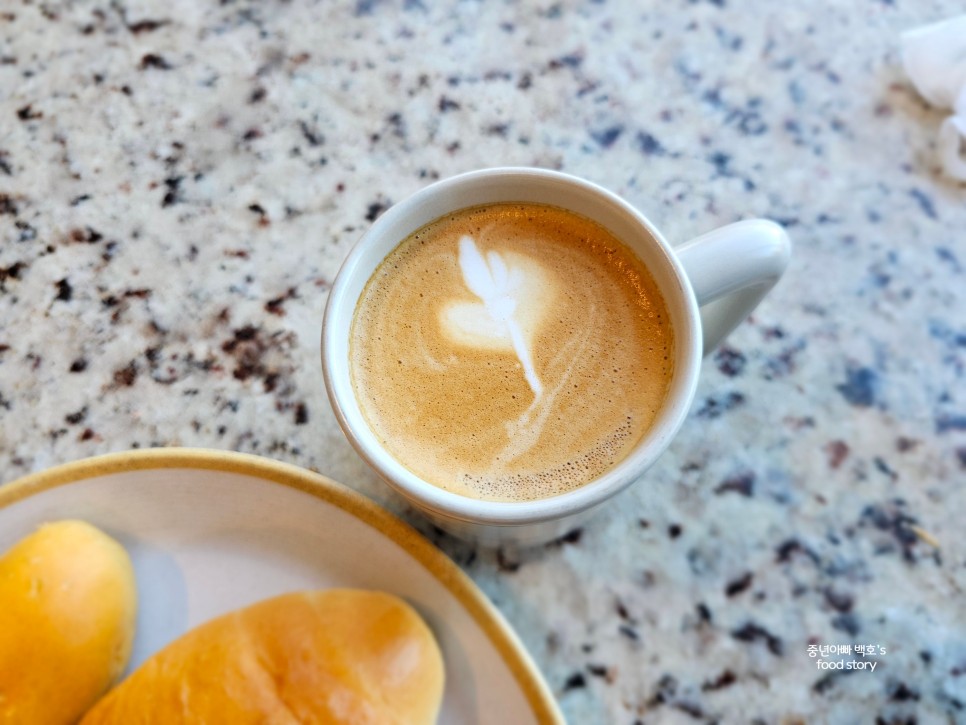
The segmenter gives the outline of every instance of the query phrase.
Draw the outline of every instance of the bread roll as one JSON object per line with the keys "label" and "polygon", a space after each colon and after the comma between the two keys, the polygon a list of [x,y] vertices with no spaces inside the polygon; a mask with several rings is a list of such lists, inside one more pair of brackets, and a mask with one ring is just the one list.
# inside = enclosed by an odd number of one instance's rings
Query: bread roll
{"label": "bread roll", "polygon": [[104,698],[83,718],[82,725],[136,725],[142,723],[193,723],[209,725],[348,723],[390,725],[434,723],[440,708],[444,678],[442,657],[430,630],[414,610],[398,598],[381,592],[340,589],[282,595],[224,615],[192,630],[147,660],[139,669]]}
{"label": "bread roll", "polygon": [[124,670],[131,652],[136,612],[136,590],[130,558],[118,543],[94,527],[79,521],[63,521],[45,525],[13,546],[0,560],[0,724],[73,725],[108,688]]}

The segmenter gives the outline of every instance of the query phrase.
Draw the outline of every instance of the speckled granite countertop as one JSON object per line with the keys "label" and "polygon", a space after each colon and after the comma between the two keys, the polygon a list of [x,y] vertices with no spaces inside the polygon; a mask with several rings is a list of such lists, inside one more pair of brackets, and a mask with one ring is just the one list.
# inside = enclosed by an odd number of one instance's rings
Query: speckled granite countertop
{"label": "speckled granite countertop", "polygon": [[[962,535],[966,464],[966,189],[938,177],[931,144],[942,115],[921,103],[898,68],[897,36],[906,29],[963,12],[956,0],[781,4],[763,0],[475,2],[360,0],[356,3],[24,0],[0,7],[0,456],[3,480],[81,457],[135,447],[189,445],[255,452],[323,472],[385,503],[424,530],[482,586],[517,628],[574,723],[755,722],[966,722],[966,544]],[[350,245],[383,209],[437,178],[494,164],[553,167],[592,179],[628,198],[678,241],[742,217],[769,216],[787,224],[796,244],[793,267],[771,297],[706,364],[698,398],[684,431],[648,478],[582,529],[540,551],[488,553],[437,534],[394,499],[352,452],[330,414],[318,365],[320,320],[328,287]],[[846,643],[882,646],[874,672],[820,671],[807,646]]]}

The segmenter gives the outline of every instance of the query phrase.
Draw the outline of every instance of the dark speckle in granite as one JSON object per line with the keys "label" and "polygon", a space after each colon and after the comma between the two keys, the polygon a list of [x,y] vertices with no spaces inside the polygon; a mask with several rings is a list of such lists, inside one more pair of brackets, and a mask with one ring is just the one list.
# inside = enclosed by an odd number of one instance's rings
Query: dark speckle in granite
{"label": "dark speckle in granite", "polygon": [[914,188],[909,191],[909,195],[914,199],[923,213],[931,219],[939,219],[934,202],[930,195],[918,188]]}
{"label": "dark speckle in granite", "polygon": [[898,702],[913,701],[920,701],[920,693],[908,686],[905,682],[899,681],[893,681],[886,687],[889,691],[889,696],[890,700]]}
{"label": "dark speckle in granite", "polygon": [[441,95],[437,104],[438,111],[441,113],[445,113],[449,111],[459,110],[461,106],[458,102],[450,98],[445,95]]}
{"label": "dark speckle in granite", "polygon": [[59,280],[56,284],[57,292],[55,299],[59,301],[68,302],[72,299],[73,293],[73,289],[67,278]]}
{"label": "dark speckle in granite", "polygon": [[615,669],[602,664],[588,663],[586,669],[591,676],[605,680],[608,685],[613,684],[617,676]]}
{"label": "dark speckle in granite", "polygon": [[177,204],[180,200],[180,193],[181,183],[184,177],[180,176],[165,178],[164,185],[166,189],[161,205],[163,207],[168,207]]}
{"label": "dark speckle in granite", "polygon": [[753,496],[756,477],[755,473],[751,471],[743,471],[725,479],[714,489],[714,493],[719,495],[727,493],[735,493],[747,497]]}
{"label": "dark speckle in granite", "polygon": [[44,117],[43,112],[34,110],[32,104],[28,104],[18,109],[16,113],[18,118],[22,121],[36,120]]}
{"label": "dark speckle in granite", "polygon": [[384,0],[357,0],[355,6],[355,16],[365,16],[372,15],[377,8],[382,5]]}
{"label": "dark speckle in granite", "polygon": [[807,346],[805,339],[800,339],[792,344],[784,346],[777,354],[768,356],[764,362],[761,377],[766,380],[775,380],[793,374],[797,368],[797,357]]}
{"label": "dark speckle in granite", "polygon": [[792,561],[795,554],[799,553],[804,555],[814,564],[818,564],[820,559],[814,550],[807,546],[802,544],[798,539],[793,538],[783,541],[777,548],[775,561],[778,563],[784,563]]}
{"label": "dark speckle in granite", "polygon": [[159,55],[152,53],[148,53],[141,57],[139,67],[143,70],[148,69],[169,70],[173,67],[171,65],[166,59]]}
{"label": "dark speckle in granite", "polygon": [[275,408],[281,412],[294,409],[296,424],[307,421],[307,409],[298,408],[304,402],[291,400],[296,388],[291,381],[294,371],[290,363],[285,360],[297,341],[291,332],[274,332],[252,325],[245,325],[234,330],[230,339],[223,342],[221,348],[233,361],[232,377],[240,381],[260,380],[263,392],[275,394]]}
{"label": "dark speckle in granite", "polygon": [[753,574],[750,572],[746,572],[734,580],[727,583],[725,590],[725,595],[730,598],[735,596],[745,591],[751,586],[753,579]]}
{"label": "dark speckle in granite", "polygon": [[666,703],[672,701],[676,694],[678,689],[678,682],[676,678],[669,674],[663,674],[656,684],[655,691],[648,704],[652,706]]}
{"label": "dark speckle in granite", "polygon": [[619,617],[623,620],[629,622],[634,623],[635,620],[631,617],[629,612],[625,604],[620,599],[616,599],[614,604],[615,610]]}
{"label": "dark speckle in granite", "polygon": [[392,205],[392,202],[386,199],[379,199],[369,204],[365,217],[366,221],[373,222]]}
{"label": "dark speckle in granite", "polygon": [[387,117],[386,121],[390,129],[393,136],[400,139],[405,139],[408,133],[408,129],[406,121],[403,115],[398,112],[394,112]]}
{"label": "dark speckle in granite", "polygon": [[698,409],[695,414],[699,418],[714,419],[735,408],[745,403],[745,397],[741,392],[734,391],[713,395],[706,398]]}
{"label": "dark speckle in granite", "polygon": [[276,316],[281,316],[285,315],[284,305],[287,300],[298,299],[297,288],[291,286],[284,295],[272,299],[265,303],[265,311]]}
{"label": "dark speckle in granite", "polygon": [[88,226],[82,229],[80,228],[75,228],[70,231],[70,241],[74,243],[83,243],[94,244],[100,242],[103,238],[104,235]]}
{"label": "dark speckle in granite", "polygon": [[873,459],[873,463],[878,471],[894,481],[899,477],[895,470],[880,456],[875,456]]}
{"label": "dark speckle in granite", "polygon": [[587,684],[584,675],[579,672],[571,674],[564,683],[562,690],[563,694],[572,690],[585,688]]}
{"label": "dark speckle in granite", "polygon": [[584,51],[580,50],[564,54],[550,60],[547,66],[548,70],[558,70],[564,68],[574,69],[578,68],[583,64],[585,57]]}
{"label": "dark speckle in granite", "polygon": [[950,267],[954,272],[958,274],[962,272],[962,267],[959,262],[958,258],[954,252],[947,247],[937,247],[935,250],[936,254],[939,259]]}
{"label": "dark speckle in granite", "polygon": [[856,637],[859,633],[861,629],[858,618],[855,614],[848,612],[834,616],[831,621],[831,626],[835,629],[844,632],[852,637]]}
{"label": "dark speckle in granite", "polygon": [[86,417],[89,409],[85,406],[79,410],[65,415],[64,421],[71,425],[76,425],[83,421]]}
{"label": "dark speckle in granite", "polygon": [[114,371],[113,376],[113,381],[116,387],[132,387],[136,381],[139,371],[139,367],[136,360],[132,360],[125,366]]}
{"label": "dark speckle in granite", "polygon": [[161,20],[149,19],[144,19],[127,24],[129,31],[136,35],[152,32],[169,24],[171,21],[165,19]]}
{"label": "dark speckle in granite", "polygon": [[734,377],[740,375],[743,371],[747,362],[746,357],[742,352],[726,344],[721,346],[714,352],[713,357],[716,367],[725,375],[729,377]]}
{"label": "dark speckle in granite", "polygon": [[610,148],[617,140],[621,135],[624,129],[620,126],[612,126],[600,130],[592,131],[591,135],[595,142],[601,147],[605,149]]}
{"label": "dark speckle in granite", "polygon": [[895,442],[895,447],[898,452],[905,453],[916,449],[922,441],[904,436],[899,436]]}
{"label": "dark speckle in granite", "polygon": [[765,643],[769,652],[776,656],[782,656],[784,647],[781,638],[773,634],[760,625],[754,622],[748,622],[743,625],[731,631],[731,636],[735,639],[743,642],[752,643],[757,641],[761,641]]}
{"label": "dark speckle in granite", "polygon": [[635,138],[636,145],[639,151],[646,156],[665,156],[667,151],[657,138],[653,135],[645,131],[639,131]]}
{"label": "dark speckle in granite", "polygon": [[848,456],[850,451],[849,445],[844,440],[832,440],[824,446],[824,450],[827,456],[828,464],[831,469],[838,469]]}
{"label": "dark speckle in granite", "polygon": [[699,602],[695,608],[700,621],[706,624],[710,624],[713,620],[713,616],[709,607],[704,602]]}
{"label": "dark speckle in granite", "polygon": [[8,279],[13,280],[19,280],[21,273],[27,266],[27,264],[21,261],[17,261],[5,268],[0,268],[0,292],[6,291],[6,282]]}
{"label": "dark speckle in granite", "polygon": [[718,24],[714,24],[714,32],[716,37],[724,49],[734,52],[740,50],[744,44],[744,39],[738,34],[731,32],[725,28]]}
{"label": "dark speckle in granite", "polygon": [[726,669],[714,679],[703,683],[701,687],[702,691],[711,691],[723,689],[732,685],[737,681],[737,677],[730,669]]}
{"label": "dark speckle in granite", "polygon": [[319,130],[311,126],[304,120],[299,122],[299,126],[302,136],[310,146],[315,147],[322,146],[325,142],[325,137]]}
{"label": "dark speckle in granite", "polygon": [[859,670],[833,670],[816,681],[812,686],[812,690],[819,695],[824,695],[834,688],[840,679],[854,675]]}
{"label": "dark speckle in granite", "polygon": [[873,368],[850,366],[846,371],[846,381],[835,387],[850,404],[861,407],[870,407],[877,404],[880,384],[879,376]]}
{"label": "dark speckle in granite", "polygon": [[[904,559],[911,564],[915,564],[917,560],[915,553],[915,548],[919,538],[912,527],[918,523],[916,518],[906,512],[906,503],[901,499],[894,499],[882,504],[870,504],[863,509],[858,521],[858,528],[864,528],[869,526],[878,531],[888,534],[894,542],[899,545]],[[877,552],[881,554],[887,553],[895,549],[888,542],[884,543],[880,541],[877,545]]]}
{"label": "dark speckle in granite", "polygon": [[935,429],[938,434],[943,434],[955,431],[966,431],[966,414],[944,414],[937,416],[935,423]]}
{"label": "dark speckle in granite", "polygon": [[[646,708],[651,710],[666,707],[697,720],[706,720],[706,715],[703,708],[694,699],[696,693],[692,693],[689,687],[680,685],[677,679],[666,672],[656,684],[653,693],[646,703]],[[635,723],[643,721],[635,720]]]}
{"label": "dark speckle in granite", "polygon": [[823,590],[823,595],[828,605],[838,612],[842,613],[846,613],[852,610],[854,603],[854,599],[851,594],[837,590],[832,587],[828,587]]}
{"label": "dark speckle in granite", "polygon": [[740,180],[745,191],[749,192],[754,190],[756,186],[755,182],[747,176],[735,171],[732,165],[732,155],[720,151],[716,151],[707,156],[707,161],[714,167],[716,175],[723,178]]}

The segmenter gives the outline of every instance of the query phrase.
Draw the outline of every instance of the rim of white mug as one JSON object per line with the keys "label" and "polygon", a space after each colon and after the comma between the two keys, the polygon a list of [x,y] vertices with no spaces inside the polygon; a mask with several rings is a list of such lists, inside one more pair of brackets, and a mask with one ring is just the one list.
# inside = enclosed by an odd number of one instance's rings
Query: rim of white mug
{"label": "rim of white mug", "polygon": [[[437,181],[391,207],[372,224],[346,257],[331,289],[324,311],[322,337],[322,364],[327,394],[338,422],[353,448],[391,487],[417,507],[427,509],[439,516],[477,524],[512,526],[554,520],[592,508],[636,482],[666,448],[686,418],[696,390],[702,353],[701,323],[696,299],[685,271],[663,235],[641,212],[612,192],[592,182],[560,172],[528,167],[498,167],[468,172]],[[421,478],[397,461],[380,443],[366,421],[357,402],[350,377],[348,353],[351,323],[361,291],[382,260],[414,231],[445,214],[489,202],[440,204],[438,200],[454,197],[458,191],[499,182],[502,186],[512,179],[517,182],[565,186],[608,210],[589,214],[573,209],[571,204],[558,204],[609,228],[613,227],[601,218],[614,215],[642,230],[656,246],[651,250],[665,268],[655,271],[653,262],[647,264],[668,306],[674,337],[674,371],[665,402],[654,424],[624,459],[587,484],[550,497],[524,501],[495,501],[476,499],[441,488]],[[420,223],[392,231],[414,217],[425,218],[427,208],[441,208],[445,210]],[[525,202],[529,199],[511,196],[494,203]],[[611,231],[638,255],[635,243]],[[377,256],[369,249],[375,244],[384,249]],[[358,285],[358,294],[348,295],[352,283]],[[361,287],[356,283],[364,275]]]}

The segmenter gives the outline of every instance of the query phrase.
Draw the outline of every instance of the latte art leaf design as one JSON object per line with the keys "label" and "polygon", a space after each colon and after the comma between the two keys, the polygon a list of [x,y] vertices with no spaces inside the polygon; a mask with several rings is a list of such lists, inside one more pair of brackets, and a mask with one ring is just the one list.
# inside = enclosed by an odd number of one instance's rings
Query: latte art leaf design
{"label": "latte art leaf design", "polygon": [[470,236],[463,236],[459,242],[459,263],[465,283],[470,291],[482,301],[488,320],[486,332],[494,336],[508,337],[523,368],[525,377],[535,396],[539,397],[542,391],[542,384],[536,373],[531,354],[522,330],[515,316],[525,282],[524,272],[520,268],[508,266],[499,253],[491,251],[484,256]]}

